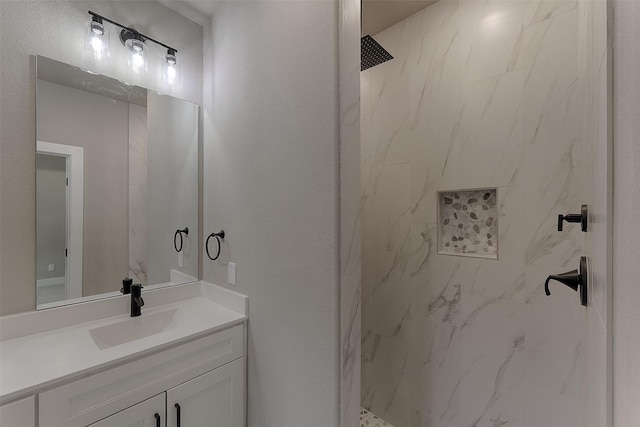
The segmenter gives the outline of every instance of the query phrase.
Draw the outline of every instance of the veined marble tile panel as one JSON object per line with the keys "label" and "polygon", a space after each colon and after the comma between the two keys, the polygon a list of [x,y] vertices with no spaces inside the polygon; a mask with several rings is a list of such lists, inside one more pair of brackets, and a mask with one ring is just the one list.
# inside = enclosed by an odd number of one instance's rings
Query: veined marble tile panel
{"label": "veined marble tile panel", "polygon": [[411,219],[413,223],[437,223],[437,195],[441,185],[446,166],[451,169],[459,166],[450,164],[448,160],[451,154],[451,150],[458,136],[459,123],[455,122],[450,124],[431,128],[426,128],[422,131],[416,133],[421,136],[413,139],[411,147]]}
{"label": "veined marble tile panel", "polygon": [[[605,62],[607,47],[612,43],[608,35],[607,20],[607,0],[592,0],[587,2],[592,8],[591,46],[592,50],[591,57],[592,61],[588,70],[595,76],[596,73],[601,74],[600,69],[602,63]],[[593,103],[594,108],[602,107],[605,104],[599,103]],[[602,124],[607,122],[597,122]]]}
{"label": "veined marble tile panel", "polygon": [[547,276],[553,273],[544,268],[529,267],[527,271],[527,280],[540,285],[537,292],[531,296],[527,306],[527,315],[525,331],[526,336],[527,358],[525,380],[528,385],[534,385],[577,400],[580,396],[580,385],[581,367],[584,357],[584,345],[583,328],[586,323],[587,310],[581,306],[578,293],[557,282],[550,282],[551,296],[545,296],[542,286]]}
{"label": "veined marble tile panel", "polygon": [[452,328],[449,340],[443,348],[438,351],[425,352],[424,349],[415,346],[411,347],[407,364],[408,371],[405,375],[412,393],[409,401],[410,407],[418,410],[447,424],[457,425],[460,409],[460,383],[463,375],[460,368],[461,338],[458,328]]}
{"label": "veined marble tile panel", "polygon": [[[367,245],[374,245],[371,247],[383,251],[398,251],[408,237],[410,220],[410,164],[397,164],[378,169],[380,173],[373,178],[373,182],[367,183],[365,187],[365,199],[363,209],[363,226],[367,233]],[[369,231],[374,231],[370,235]]]}
{"label": "veined marble tile panel", "polygon": [[564,268],[576,268],[583,250],[584,234],[576,224],[566,224],[562,232],[557,232],[557,214],[578,213],[582,202],[582,177],[583,151],[581,141],[571,141],[560,144],[539,144],[527,147],[525,152],[526,214],[525,219],[526,241],[526,265],[543,265]]}
{"label": "veined marble tile panel", "polygon": [[608,425],[609,417],[607,410],[610,394],[610,374],[607,370],[607,356],[611,342],[611,335],[607,331],[598,314],[595,310],[588,310],[587,315],[586,335],[584,340],[585,344],[584,360],[582,365],[581,380],[582,385],[580,398],[584,408],[588,408],[588,415],[585,419],[584,427],[599,427]]}
{"label": "veined marble tile panel", "polygon": [[524,388],[523,394],[526,404],[524,406],[526,423],[526,427],[584,427],[581,413],[579,400],[556,394],[546,389],[533,386]]}
{"label": "veined marble tile panel", "polygon": [[460,30],[455,18],[452,23],[442,27],[435,32],[425,33],[422,36],[417,64],[409,73],[410,84],[411,88],[409,102],[412,108],[412,117],[411,130],[419,130],[457,121],[461,111],[461,92],[460,59],[459,55],[460,47]]}
{"label": "veined marble tile panel", "polygon": [[409,389],[405,376],[410,374],[407,370],[407,364],[409,357],[409,346],[403,343],[381,335],[378,347],[371,361],[371,372],[372,376],[370,410],[375,413],[385,413],[384,418],[395,424],[405,425],[397,422],[397,418],[402,416],[402,409],[409,398]]}
{"label": "veined marble tile panel", "polygon": [[[381,32],[378,39],[397,59],[363,73],[363,156],[364,219],[363,231],[363,297],[363,376],[363,401],[398,427],[467,427],[476,426],[544,427],[581,425],[577,392],[584,363],[584,344],[578,329],[580,313],[578,294],[561,285],[552,286],[552,297],[544,296],[543,283],[547,275],[576,268],[586,238],[575,225],[567,224],[563,233],[556,232],[557,215],[577,212],[581,205],[583,156],[578,41],[578,13],[575,1],[540,1],[441,0],[402,24]],[[436,241],[436,192],[464,188],[499,188],[499,260],[482,260],[438,255]],[[391,223],[405,232],[392,238],[378,227]],[[561,404],[548,403],[550,394],[569,406],[566,413]],[[406,223],[403,210],[407,196],[410,215]],[[366,212],[380,211],[368,220]],[[390,184],[403,182],[407,189]],[[393,373],[381,370],[385,363]],[[387,92],[398,88],[402,95]]]}
{"label": "veined marble tile panel", "polygon": [[507,0],[481,0],[477,1],[466,1],[460,13],[460,23],[462,46],[461,52],[462,78],[463,83],[472,83],[491,76],[507,73],[522,67],[523,18],[524,8],[524,2]]}
{"label": "veined marble tile panel", "polygon": [[607,199],[610,193],[610,189],[607,177],[610,173],[605,162],[592,160],[611,158],[607,125],[608,115],[606,98],[607,94],[607,62],[603,59],[594,82],[594,104],[592,119],[592,133],[587,134],[591,136],[586,146],[592,148],[592,152],[588,154],[590,169],[585,170],[586,174],[591,171],[592,175],[586,175],[590,180],[593,194],[591,199],[586,199],[590,204],[590,229],[585,238],[594,243],[587,246],[593,250],[589,255],[590,274],[589,281],[590,300],[594,305],[604,323],[610,327],[612,323],[612,314],[610,310],[611,289],[609,283],[610,279],[607,275],[609,258],[607,241],[609,212],[601,207],[608,207]]}
{"label": "veined marble tile panel", "polygon": [[473,276],[473,272],[478,268],[480,260],[476,259],[438,255],[436,249],[435,226],[428,233],[433,233],[429,239],[430,245],[433,245],[423,267],[411,278],[414,290],[411,305],[411,312],[414,316],[423,317],[434,320],[456,324],[460,321],[460,304],[463,285],[469,290],[471,280],[468,276]]}
{"label": "veined marble tile panel", "polygon": [[[499,399],[514,394],[522,382],[522,376],[526,360],[524,334],[514,341],[495,346],[493,350],[484,355],[478,356],[470,365],[461,367],[465,374],[461,382],[461,399],[463,408],[468,404],[481,407],[485,410],[496,409]],[[513,408],[512,417],[521,419],[523,415]],[[467,349],[463,341],[463,354]],[[513,404],[522,402],[510,402]]]}
{"label": "veined marble tile panel", "polygon": [[412,408],[411,411],[409,422],[406,427],[451,427],[451,425],[443,422],[438,419],[431,416],[419,410]]}
{"label": "veined marble tile panel", "polygon": [[581,116],[578,47],[578,21],[577,8],[526,28],[524,32],[524,66],[525,76],[524,99],[525,142],[529,144],[556,143],[577,140],[581,137]]}
{"label": "veined marble tile panel", "polygon": [[577,8],[578,2],[577,0],[526,0],[525,18],[524,21],[526,26],[532,25]]}
{"label": "veined marble tile panel", "polygon": [[[463,92],[463,102],[460,120],[460,151],[475,148],[479,151],[483,149],[496,149],[503,150],[523,144],[523,133],[524,129],[523,116],[523,89],[524,78],[522,69],[507,73],[487,78],[466,86]],[[497,165],[494,162],[493,167],[508,167],[509,165]]]}
{"label": "veined marble tile panel", "polygon": [[457,327],[449,323],[444,323],[410,315],[403,323],[402,327],[395,336],[396,339],[411,346],[412,357],[422,362],[427,361],[432,361],[438,365],[442,365],[447,354],[449,354],[456,342],[456,337]]}
{"label": "veined marble tile panel", "polygon": [[372,96],[378,96],[377,101],[370,111],[371,127],[369,135],[370,139],[367,143],[372,145],[374,152],[375,164],[382,164],[399,163],[403,160],[387,161],[386,157],[390,154],[395,155],[395,149],[391,153],[390,147],[396,148],[398,143],[397,136],[404,128],[408,129],[410,125],[411,109],[406,101],[411,95],[410,81],[400,76],[388,80],[380,87],[373,86],[371,90]]}
{"label": "veined marble tile panel", "polygon": [[524,409],[523,407],[526,403],[523,396],[523,389],[520,387],[513,387],[494,393],[486,404],[480,404],[473,401],[463,401],[461,411],[459,427],[494,427],[498,426],[505,427],[526,427],[526,422],[524,418]]}
{"label": "veined marble tile panel", "polygon": [[501,299],[491,299],[470,295],[465,295],[462,302],[462,321],[460,326],[462,337],[462,350],[461,363],[464,368],[472,365],[474,361],[489,354],[495,350],[496,346],[507,345],[519,350],[523,344],[525,329],[525,304]]}
{"label": "veined marble tile panel", "polygon": [[360,399],[361,405],[365,406],[370,407],[373,394],[373,389],[371,385],[373,378],[371,372],[371,362],[369,358],[362,353],[361,366],[361,390]]}
{"label": "veined marble tile panel", "polygon": [[372,329],[379,334],[396,339],[404,323],[410,316],[412,297],[410,282],[403,278],[402,272],[398,268],[391,276],[372,291],[372,303],[371,307],[375,315],[372,320]]}
{"label": "veined marble tile panel", "polygon": [[453,23],[458,18],[459,14],[460,4],[465,0],[439,0],[439,1],[424,9],[421,14],[421,21],[420,32],[423,33],[435,31],[446,25]]}
{"label": "veined marble tile panel", "polygon": [[522,181],[522,167],[525,148],[521,145],[503,149],[491,147],[476,147],[462,150],[457,142],[450,150],[441,181],[441,190],[450,190],[464,188],[484,188],[516,185]]}

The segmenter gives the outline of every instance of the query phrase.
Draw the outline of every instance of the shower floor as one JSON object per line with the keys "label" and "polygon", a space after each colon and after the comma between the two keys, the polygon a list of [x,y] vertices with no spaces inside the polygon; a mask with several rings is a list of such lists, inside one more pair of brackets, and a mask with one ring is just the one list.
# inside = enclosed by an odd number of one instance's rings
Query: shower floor
{"label": "shower floor", "polygon": [[360,413],[360,427],[394,427],[393,425],[383,420],[374,414],[363,408],[361,408]]}

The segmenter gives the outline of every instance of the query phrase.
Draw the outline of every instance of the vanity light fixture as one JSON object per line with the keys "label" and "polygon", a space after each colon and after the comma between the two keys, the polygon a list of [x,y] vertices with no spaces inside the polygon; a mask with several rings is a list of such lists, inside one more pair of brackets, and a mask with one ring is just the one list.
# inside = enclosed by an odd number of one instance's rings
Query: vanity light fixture
{"label": "vanity light fixture", "polygon": [[104,25],[104,21],[108,22],[122,29],[119,38],[127,50],[128,65],[134,74],[138,74],[146,72],[148,67],[147,54],[148,49],[146,43],[148,41],[155,43],[167,49],[167,54],[163,57],[162,68],[163,79],[167,84],[172,85],[178,81],[177,54],[177,50],[161,42],[143,34],[132,28],[127,27],[119,23],[91,11],[88,11],[92,18],[88,25],[87,38],[86,36],[85,48],[93,52],[93,56],[98,60],[108,53],[109,42],[108,31]]}
{"label": "vanity light fixture", "polygon": [[102,18],[98,16],[93,16],[91,21],[88,22],[86,28],[85,45],[85,49],[95,60],[100,61],[104,56],[108,55],[110,38],[108,29],[104,25]]}

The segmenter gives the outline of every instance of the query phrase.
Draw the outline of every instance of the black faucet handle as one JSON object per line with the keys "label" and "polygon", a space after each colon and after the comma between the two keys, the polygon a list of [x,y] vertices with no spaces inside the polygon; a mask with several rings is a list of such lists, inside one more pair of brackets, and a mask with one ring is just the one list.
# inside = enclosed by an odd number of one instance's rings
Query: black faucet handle
{"label": "black faucet handle", "polygon": [[545,294],[548,296],[552,295],[549,289],[549,283],[552,279],[565,285],[571,289],[580,293],[580,297],[581,305],[587,306],[588,302],[588,298],[587,258],[583,256],[580,259],[579,270],[577,269],[560,274],[548,276],[544,284]]}
{"label": "black faucet handle", "polygon": [[120,291],[123,294],[128,294],[131,292],[131,288],[133,281],[131,278],[127,277],[126,276],[124,280],[123,278],[122,285],[123,285]]}
{"label": "black faucet handle", "polygon": [[135,284],[131,286],[131,317],[136,317],[141,315],[141,307],[144,306],[144,301],[141,295],[141,289],[144,287],[140,284]]}

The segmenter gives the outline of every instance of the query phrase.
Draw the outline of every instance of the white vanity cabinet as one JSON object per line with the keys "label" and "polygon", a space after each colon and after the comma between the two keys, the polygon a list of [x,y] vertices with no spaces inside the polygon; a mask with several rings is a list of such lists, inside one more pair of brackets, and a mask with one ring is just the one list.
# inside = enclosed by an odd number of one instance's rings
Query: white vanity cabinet
{"label": "white vanity cabinet", "polygon": [[11,403],[0,406],[0,427],[35,427],[35,397],[30,397]]}
{"label": "white vanity cabinet", "polygon": [[107,418],[90,425],[90,427],[166,427],[165,419],[165,394],[163,393],[133,406],[115,414]]}
{"label": "white vanity cabinet", "polygon": [[244,359],[240,359],[218,369],[205,374],[167,391],[167,427],[235,427],[244,425]]}
{"label": "white vanity cabinet", "polygon": [[227,427],[244,426],[244,357],[224,366],[204,374],[176,387],[90,425],[89,427]]}
{"label": "white vanity cabinet", "polygon": [[[225,330],[157,352],[110,369],[99,372],[39,394],[39,427],[209,427],[245,427],[245,384],[244,323]],[[180,405],[181,423],[177,423],[176,403]]]}

